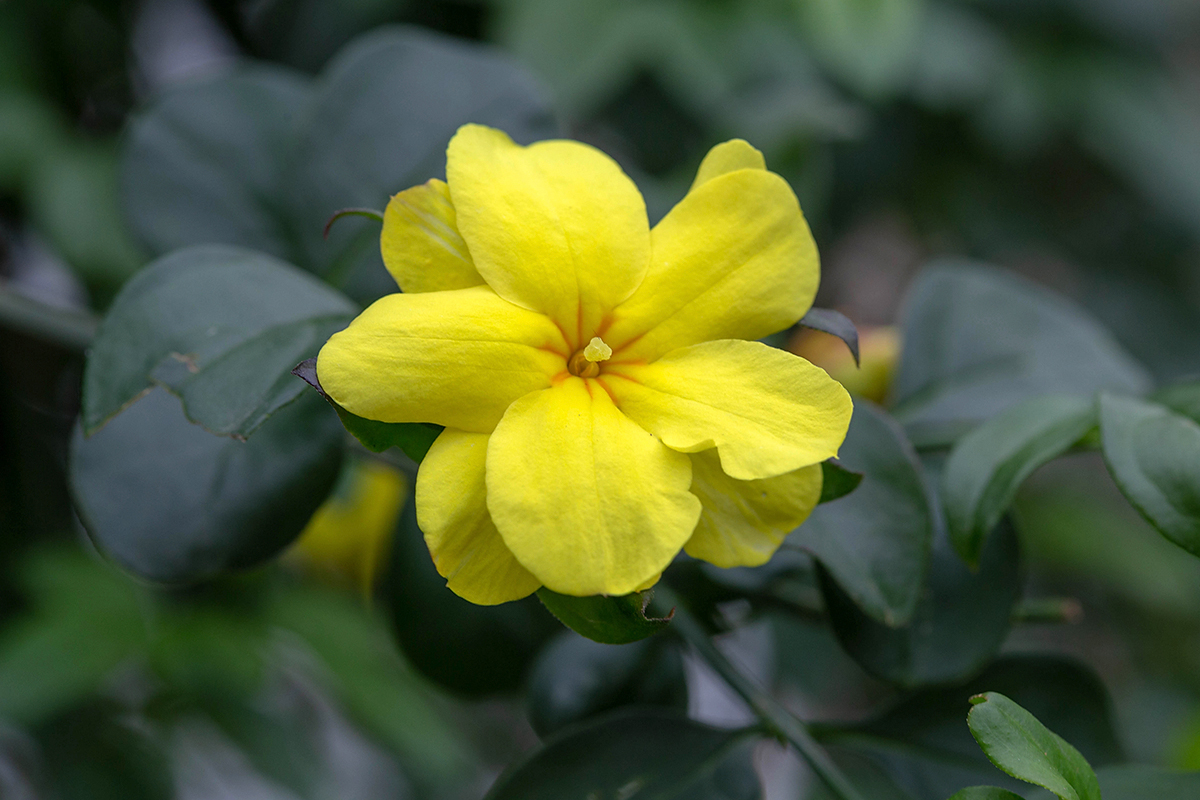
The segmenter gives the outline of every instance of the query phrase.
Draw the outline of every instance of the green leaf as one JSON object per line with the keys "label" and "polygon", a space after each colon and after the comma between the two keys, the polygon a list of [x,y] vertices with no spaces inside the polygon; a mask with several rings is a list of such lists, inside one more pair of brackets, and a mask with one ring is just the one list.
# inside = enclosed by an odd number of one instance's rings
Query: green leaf
{"label": "green leaf", "polygon": [[860,608],[876,620],[889,625],[903,624],[914,612],[921,589],[937,512],[917,457],[898,425],[883,410],[861,399],[856,401],[848,435],[840,451],[840,464],[864,475],[858,488],[845,499],[816,508],[807,521],[788,538],[790,542],[812,553]]}
{"label": "green leaf", "polygon": [[824,503],[839,499],[855,490],[862,481],[863,475],[846,469],[837,459],[830,459],[822,463],[823,482],[819,503]]}
{"label": "green leaf", "polygon": [[1095,773],[1079,751],[1047,728],[1026,710],[1002,694],[988,692],[971,698],[972,707],[968,715],[968,725],[972,734],[988,757],[999,769],[1016,778],[1048,789],[1064,800],[1100,800],[1101,794]]}
{"label": "green leaf", "polygon": [[557,128],[539,87],[523,69],[504,55],[474,44],[412,28],[380,28],[353,41],[330,62],[315,85],[315,100],[296,153],[297,168],[283,188],[299,236],[298,245],[304,252],[314,254],[320,272],[347,276],[350,294],[361,297],[375,287],[396,291],[380,261],[377,223],[347,219],[324,240],[321,230],[334,211],[350,207],[383,208],[391,194],[444,174],[446,144],[460,126],[471,121],[500,128],[521,143],[556,135]]}
{"label": "green leaf", "polygon": [[331,334],[345,326],[357,312],[356,306],[341,294],[307,274],[272,257],[229,246],[211,245],[180,250],[158,260],[125,285],[99,328],[85,368],[83,414],[84,431],[90,435],[157,382],[181,397],[187,417],[212,432],[245,438],[281,407],[296,399],[305,389],[289,374],[295,362],[315,353]]}
{"label": "green leaf", "polygon": [[1025,800],[1021,796],[1008,790],[992,786],[974,786],[965,788],[954,794],[949,800]]}
{"label": "green leaf", "polygon": [[1163,388],[1153,394],[1151,399],[1175,412],[1200,423],[1200,381],[1193,380],[1172,385]]}
{"label": "green leaf", "polygon": [[271,623],[299,635],[324,664],[320,676],[347,713],[399,757],[409,774],[432,786],[442,786],[466,773],[471,767],[470,749],[462,734],[430,696],[426,683],[406,665],[390,644],[387,628],[378,615],[369,613],[358,600],[342,592],[306,588],[283,591],[272,600],[268,612]]}
{"label": "green leaf", "polygon": [[627,800],[668,800],[714,796],[706,785],[719,765],[750,732],[743,730],[722,730],[693,722],[678,714],[631,709],[585,725],[568,728],[545,742],[499,778],[484,800],[585,800],[618,797]]}
{"label": "green leaf", "polygon": [[302,74],[274,66],[252,64],[222,76],[173,88],[132,117],[124,145],[121,171],[126,217],[143,244],[156,255],[187,246],[215,242],[242,246],[303,264],[294,246],[294,224],[287,212],[281,190],[286,173],[296,168],[293,139],[311,101],[310,81]]}
{"label": "green leaf", "polygon": [[252,566],[276,554],[300,533],[310,517],[329,493],[339,473],[343,449],[341,428],[321,400],[304,395],[275,415],[247,442],[214,436],[185,420],[177,399],[161,389],[152,391],[88,439],[77,429],[71,443],[71,484],[79,515],[96,545],[129,571],[149,580],[174,583],[205,579],[225,571]]}
{"label": "green leaf", "polygon": [[581,635],[596,642],[613,645],[635,642],[657,633],[669,625],[673,611],[665,618],[648,618],[645,613],[653,594],[652,590],[615,597],[603,596],[575,597],[558,594],[543,587],[537,591],[538,597],[548,610],[565,625]]}
{"label": "green leaf", "polygon": [[380,453],[397,446],[418,464],[422,460],[442,430],[441,426],[424,423],[388,423],[362,418],[347,411],[324,392],[316,372],[316,357],[301,362],[292,370],[292,374],[302,379],[318,392],[336,411],[344,427],[365,447],[372,452]]}
{"label": "green leaf", "polygon": [[816,727],[815,733],[821,742],[870,755],[916,796],[945,797],[967,785],[993,783],[1010,790],[1022,790],[1022,784],[997,775],[992,765],[962,723],[969,697],[991,689],[1007,695],[1060,733],[1094,765],[1118,763],[1125,759],[1116,731],[1112,706],[1105,686],[1090,667],[1074,659],[1045,655],[1012,655],[999,657],[978,676],[952,685],[932,687],[907,695],[889,708],[865,721]]}
{"label": "green leaf", "polygon": [[1087,398],[1057,395],[1029,399],[1005,410],[959,440],[950,454],[943,471],[942,496],[951,540],[959,554],[970,564],[976,565],[986,536],[999,522],[1023,481],[1039,467],[1063,453],[1082,438],[1096,423],[1095,402]]}
{"label": "green leaf", "polygon": [[855,361],[856,365],[860,364],[859,342],[857,329],[853,322],[843,314],[835,310],[818,308],[811,308],[800,321],[799,325],[833,335],[841,339],[849,349]]}
{"label": "green leaf", "polygon": [[1100,420],[1105,462],[1117,485],[1128,500],[1164,537],[1195,555],[1200,556],[1200,423],[1153,403],[1103,393],[1100,399]]}
{"label": "green leaf", "polygon": [[446,580],[438,574],[416,521],[415,503],[411,489],[393,543],[381,591],[394,635],[409,662],[431,681],[461,696],[478,697],[514,692],[523,686],[531,664],[547,640],[563,629],[534,597],[495,606],[477,606],[457,596],[446,585]]}
{"label": "green leaf", "polygon": [[870,617],[822,570],[821,586],[834,631],[846,651],[868,672],[886,681],[909,688],[960,680],[978,671],[999,649],[1011,626],[1011,613],[1020,593],[1017,537],[1010,526],[1004,521],[983,547],[978,570],[970,571],[952,547],[942,525],[937,526],[928,573],[913,614],[904,627],[892,628]]}
{"label": "green leaf", "polygon": [[1141,765],[1116,765],[1099,770],[1097,775],[1104,800],[1193,800],[1200,795],[1200,772],[1178,772],[1155,766]]}
{"label": "green leaf", "polygon": [[397,289],[380,260],[378,222],[346,219],[323,238],[326,222],[342,208],[382,208],[393,193],[444,174],[446,144],[460,125],[473,121],[504,129],[520,142],[552,137],[558,131],[537,86],[518,65],[494,51],[413,28],[383,28],[357,39],[335,58],[317,81],[280,68],[251,64],[218,79],[173,89],[135,118],[121,161],[128,215],[139,237],[156,255],[189,244],[215,242],[246,246],[278,256],[326,277],[364,303]]}
{"label": "green leaf", "polygon": [[1030,397],[1048,394],[1065,394],[1090,397],[1098,390],[1111,389],[1140,394],[1150,386],[1145,370],[1125,353],[1101,325],[1067,299],[1014,275],[977,264],[943,261],[924,270],[910,289],[902,313],[903,353],[893,388],[896,415],[916,437],[916,429],[983,421]]}
{"label": "green leaf", "polygon": [[534,729],[542,738],[568,725],[627,704],[666,706],[686,713],[688,697],[682,659],[673,643],[661,640],[645,640],[623,645],[600,644],[568,631],[564,631],[541,652],[531,671],[528,696],[528,716]]}

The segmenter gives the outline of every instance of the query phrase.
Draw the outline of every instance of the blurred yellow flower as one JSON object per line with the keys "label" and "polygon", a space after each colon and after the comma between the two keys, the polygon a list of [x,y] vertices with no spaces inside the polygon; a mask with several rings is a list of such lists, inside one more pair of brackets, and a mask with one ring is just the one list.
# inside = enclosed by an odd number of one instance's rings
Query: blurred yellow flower
{"label": "blurred yellow flower", "polygon": [[368,599],[387,559],[408,487],[407,481],[401,471],[375,461],[355,460],[348,464],[336,491],[316,512],[299,538],[285,556],[286,560],[332,584],[355,587]]}
{"label": "blurred yellow flower", "polygon": [[478,604],[494,604],[523,597],[541,586],[569,595],[624,594],[653,584],[680,550],[722,566],[762,564],[819,500],[822,461],[837,454],[853,410],[847,392],[822,370],[789,353],[752,341],[796,323],[810,307],[819,279],[818,253],[794,194],[782,178],[766,170],[761,153],[740,139],[717,146],[706,157],[687,196],[651,231],[639,191],[612,159],[592,147],[572,141],[546,141],[522,148],[501,131],[467,124],[448,145],[447,182],[431,181],[393,196],[385,214],[381,246],[385,263],[405,293],[383,297],[325,345],[318,358],[317,375],[331,398],[356,415],[387,422],[428,422],[446,426],[419,468],[416,491],[417,516],[437,568],[453,591]]}
{"label": "blurred yellow flower", "polygon": [[828,334],[806,329],[799,329],[789,342],[788,349],[827,371],[829,375],[842,384],[852,394],[880,403],[886,400],[899,358],[901,343],[898,330],[892,326],[860,326],[859,331],[860,364],[856,365],[851,354],[842,341]]}

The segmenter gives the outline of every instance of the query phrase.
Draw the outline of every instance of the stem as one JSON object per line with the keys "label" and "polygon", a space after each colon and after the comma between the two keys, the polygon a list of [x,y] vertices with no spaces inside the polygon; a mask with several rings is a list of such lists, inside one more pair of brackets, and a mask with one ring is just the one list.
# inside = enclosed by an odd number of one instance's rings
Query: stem
{"label": "stem", "polygon": [[740,672],[728,658],[715,647],[706,632],[671,589],[660,583],[655,589],[656,599],[664,605],[674,607],[674,615],[669,629],[690,645],[750,706],[771,731],[792,744],[815,772],[840,800],[865,800],[853,786],[811,734],[805,724],[768,693]]}
{"label": "stem", "polygon": [[0,325],[46,341],[61,345],[70,350],[82,351],[90,345],[98,323],[96,317],[88,312],[65,309],[49,305],[17,293],[0,281]]}

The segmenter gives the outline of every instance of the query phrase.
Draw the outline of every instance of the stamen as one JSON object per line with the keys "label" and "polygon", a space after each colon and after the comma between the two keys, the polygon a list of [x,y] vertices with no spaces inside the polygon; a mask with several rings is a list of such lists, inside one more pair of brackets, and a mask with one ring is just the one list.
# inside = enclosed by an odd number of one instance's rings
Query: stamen
{"label": "stamen", "polygon": [[612,349],[599,337],[593,337],[583,351],[586,360],[590,362],[600,362],[608,360],[612,355]]}
{"label": "stamen", "polygon": [[595,377],[600,374],[600,363],[610,358],[613,350],[599,337],[593,337],[587,346],[573,355],[568,362],[568,369],[571,374],[586,378]]}

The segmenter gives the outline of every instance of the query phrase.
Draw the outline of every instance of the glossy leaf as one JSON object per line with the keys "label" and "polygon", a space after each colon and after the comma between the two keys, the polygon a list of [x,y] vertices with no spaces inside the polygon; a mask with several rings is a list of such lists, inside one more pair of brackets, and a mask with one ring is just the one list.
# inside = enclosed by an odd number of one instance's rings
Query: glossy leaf
{"label": "glossy leaf", "polygon": [[1100,420],[1105,462],[1117,485],[1132,505],[1169,540],[1200,557],[1200,423],[1157,404],[1106,394],[1100,397]]}
{"label": "glossy leaf", "polygon": [[537,591],[537,596],[550,612],[565,625],[581,635],[596,642],[613,645],[635,642],[646,638],[666,628],[669,624],[673,611],[664,618],[654,618],[646,616],[646,610],[652,597],[652,590],[616,597],[603,596],[575,597],[558,594],[543,587]]}
{"label": "glossy leaf", "polygon": [[415,505],[411,493],[401,514],[381,592],[394,635],[409,662],[431,681],[459,695],[473,698],[517,691],[525,682],[531,663],[546,641],[563,629],[534,597],[495,606],[477,606],[455,595],[437,572],[416,521]]}
{"label": "glossy leaf", "polygon": [[843,314],[835,310],[814,307],[810,309],[800,321],[799,325],[836,336],[844,342],[854,358],[856,365],[860,364],[859,342],[857,329],[853,322]]}
{"label": "glossy leaf", "polygon": [[617,645],[599,644],[567,630],[540,652],[531,672],[528,699],[529,721],[542,738],[568,725],[624,705],[654,705],[674,708],[682,713],[687,711],[688,694],[681,655],[673,643],[660,640]]}
{"label": "glossy leaf", "polygon": [[822,463],[823,482],[819,503],[825,503],[841,498],[855,490],[862,481],[863,474],[848,470],[835,459],[830,459]]}
{"label": "glossy leaf", "polygon": [[348,324],[358,310],[346,297],[309,275],[275,258],[234,247],[212,245],[181,250],[162,258],[132,279],[122,290],[98,330],[85,368],[83,425],[89,435],[157,383],[181,396],[187,416],[212,432],[246,438],[273,413],[299,396],[304,386],[288,373],[297,361],[316,352],[329,335]]}
{"label": "glossy leaf", "polygon": [[973,706],[968,716],[968,724],[972,734],[988,757],[999,769],[1016,778],[1047,788],[1064,800],[1100,800],[1101,794],[1095,773],[1084,757],[1066,741],[1048,729],[1026,710],[1002,694],[990,692],[971,698]]}
{"label": "glossy leaf", "polygon": [[949,533],[954,547],[969,564],[976,565],[986,536],[999,522],[1023,481],[1039,467],[1063,453],[1082,438],[1096,423],[1095,403],[1091,398],[1052,395],[1024,401],[1003,411],[958,441],[945,464],[941,490]]}
{"label": "glossy leaf", "polygon": [[1020,592],[1017,538],[1010,525],[1003,521],[983,547],[978,570],[968,569],[951,545],[941,524],[933,542],[928,575],[920,593],[914,613],[904,627],[892,628],[865,614],[839,585],[823,572],[821,584],[834,632],[849,654],[867,671],[886,681],[909,688],[960,680],[978,671],[997,652],[1011,625],[1011,614]]}
{"label": "glossy leaf", "polygon": [[893,388],[896,416],[910,428],[927,428],[984,420],[1030,397],[1053,393],[1086,396],[1105,388],[1140,394],[1150,386],[1145,370],[1125,353],[1101,325],[1065,298],[1009,273],[972,263],[940,262],[922,272],[909,291],[902,314],[903,353]]}
{"label": "glossy leaf", "polygon": [[631,710],[565,730],[550,739],[501,776],[486,795],[484,800],[587,800],[598,797],[619,797],[625,800],[678,800],[715,796],[708,784],[726,757],[746,738],[748,731],[715,729],[667,712]]}
{"label": "glossy leaf", "polygon": [[410,458],[419,463],[424,457],[441,431],[442,427],[425,423],[388,423],[359,417],[346,410],[324,392],[316,372],[316,357],[300,362],[291,372],[314,389],[334,408],[344,427],[365,447],[372,452],[381,453],[395,446],[404,451]]}
{"label": "glossy leaf", "polygon": [[122,566],[142,578],[164,582],[190,582],[263,562],[292,541],[331,490],[340,470],[343,434],[333,415],[316,396],[301,397],[274,416],[247,442],[214,436],[184,419],[178,399],[156,388],[88,439],[78,429],[71,443],[71,483],[79,515],[96,545]]}
{"label": "glossy leaf", "polygon": [[861,399],[856,402],[849,431],[838,458],[842,465],[864,475],[859,486],[845,498],[817,507],[805,523],[788,540],[811,553],[825,567],[851,600],[872,618],[886,625],[901,625],[914,614],[925,572],[937,512],[917,457],[898,425],[881,409]]}

